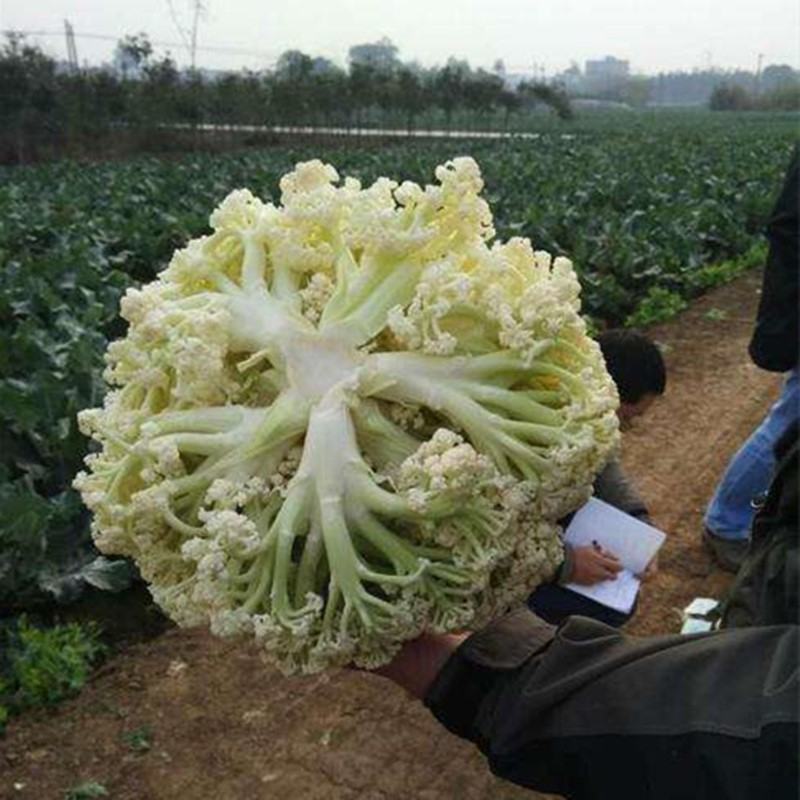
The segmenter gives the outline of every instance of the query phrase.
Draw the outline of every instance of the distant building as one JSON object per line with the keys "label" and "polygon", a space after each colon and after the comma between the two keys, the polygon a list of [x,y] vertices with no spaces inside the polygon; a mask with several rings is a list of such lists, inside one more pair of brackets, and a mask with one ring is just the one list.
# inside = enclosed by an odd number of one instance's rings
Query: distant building
{"label": "distant building", "polygon": [[619,59],[612,56],[607,56],[603,59],[595,60],[586,60],[585,65],[585,83],[587,91],[600,93],[613,91],[628,79],[630,74],[628,61]]}

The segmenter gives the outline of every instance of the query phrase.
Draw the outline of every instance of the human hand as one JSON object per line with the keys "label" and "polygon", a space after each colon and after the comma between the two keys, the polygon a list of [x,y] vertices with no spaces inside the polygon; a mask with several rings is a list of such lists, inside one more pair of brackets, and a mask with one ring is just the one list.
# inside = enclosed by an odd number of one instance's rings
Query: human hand
{"label": "human hand", "polygon": [[606,580],[613,580],[622,568],[622,564],[613,554],[596,544],[573,548],[573,561],[572,582],[582,585],[591,585]]}
{"label": "human hand", "polygon": [[435,634],[427,633],[405,644],[390,663],[371,671],[391,680],[419,699],[423,699],[441,669],[453,653],[470,634]]}

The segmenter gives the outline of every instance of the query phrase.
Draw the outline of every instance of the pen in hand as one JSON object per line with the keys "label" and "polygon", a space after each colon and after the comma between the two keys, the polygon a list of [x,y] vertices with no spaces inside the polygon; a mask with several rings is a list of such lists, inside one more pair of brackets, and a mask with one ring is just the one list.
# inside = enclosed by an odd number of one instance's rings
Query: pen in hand
{"label": "pen in hand", "polygon": [[618,559],[611,553],[603,549],[597,540],[592,540],[590,544],[573,549],[573,558],[572,579],[576,584],[589,585],[605,580],[611,580],[615,579],[622,566]]}

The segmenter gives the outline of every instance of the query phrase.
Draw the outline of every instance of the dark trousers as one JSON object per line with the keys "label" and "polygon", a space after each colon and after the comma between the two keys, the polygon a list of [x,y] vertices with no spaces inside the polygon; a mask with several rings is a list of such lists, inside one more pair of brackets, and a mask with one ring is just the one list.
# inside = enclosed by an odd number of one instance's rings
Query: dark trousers
{"label": "dark trousers", "polygon": [[569,616],[578,615],[594,619],[616,628],[620,627],[632,617],[636,609],[636,603],[628,615],[610,608],[584,596],[556,584],[549,583],[540,585],[529,597],[527,601],[528,607],[541,618],[551,624],[558,625]]}

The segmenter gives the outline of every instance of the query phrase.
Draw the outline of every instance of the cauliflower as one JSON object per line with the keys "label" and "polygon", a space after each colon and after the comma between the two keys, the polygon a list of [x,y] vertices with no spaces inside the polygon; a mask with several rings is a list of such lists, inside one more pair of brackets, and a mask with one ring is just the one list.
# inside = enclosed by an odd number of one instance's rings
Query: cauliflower
{"label": "cauliflower", "polygon": [[562,556],[557,520],[587,500],[594,477],[617,443],[616,390],[579,314],[579,285],[570,261],[533,250],[526,239],[492,244],[494,233],[479,168],[471,158],[458,158],[436,169],[437,184],[424,187],[381,178],[368,189],[319,161],[303,163],[281,181],[282,205],[265,204],[246,190],[233,191],[211,215],[211,234],[189,242],[152,284],[129,290],[120,307],[130,330],[107,351],[105,406],[81,413],[81,429],[100,444],[74,482],[93,514],[93,535],[100,551],[133,557],[159,605],[180,624],[208,624],[218,635],[255,637],[271,660],[287,672],[310,672],[351,662],[370,668],[387,662],[402,643],[426,630],[447,631],[480,624],[526,596],[536,584],[551,577]]}

